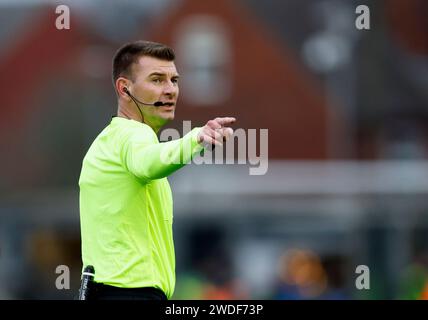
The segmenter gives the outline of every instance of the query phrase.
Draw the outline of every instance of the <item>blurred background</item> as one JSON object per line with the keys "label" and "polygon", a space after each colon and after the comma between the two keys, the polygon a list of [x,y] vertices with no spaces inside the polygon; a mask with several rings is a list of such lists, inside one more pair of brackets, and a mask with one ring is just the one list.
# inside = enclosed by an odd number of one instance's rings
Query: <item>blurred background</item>
{"label": "blurred background", "polygon": [[[237,117],[236,129],[269,129],[269,169],[265,175],[250,176],[248,164],[189,165],[169,178],[174,196],[174,225],[177,265],[177,285],[173,299],[428,299],[428,2],[424,0],[380,0],[374,1],[332,0],[184,0],[70,1],[0,0],[0,149],[0,299],[74,299],[79,286],[81,265],[78,180],[83,157],[95,137],[109,122],[117,107],[110,76],[112,56],[124,42],[143,39],[166,43],[176,50],[181,93],[175,121],[169,126],[181,130],[183,120],[192,120],[192,126],[200,126],[213,117],[228,115]],[[357,30],[355,8],[362,3],[370,8],[370,30]],[[57,5],[66,4],[70,10],[70,30],[58,30],[55,26]],[[358,290],[355,285],[358,265],[366,265],[370,271],[370,290]],[[70,289],[58,290],[54,283],[60,275],[55,272],[61,264],[70,268]]]}

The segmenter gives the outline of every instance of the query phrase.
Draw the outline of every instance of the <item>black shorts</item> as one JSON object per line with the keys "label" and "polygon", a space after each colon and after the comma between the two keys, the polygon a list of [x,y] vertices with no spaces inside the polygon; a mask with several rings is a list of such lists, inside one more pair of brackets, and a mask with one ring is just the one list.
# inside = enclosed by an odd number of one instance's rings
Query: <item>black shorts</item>
{"label": "black shorts", "polygon": [[167,300],[165,293],[161,290],[157,288],[152,287],[134,288],[121,288],[104,284],[92,282],[90,285],[91,289],[90,294],[90,300]]}

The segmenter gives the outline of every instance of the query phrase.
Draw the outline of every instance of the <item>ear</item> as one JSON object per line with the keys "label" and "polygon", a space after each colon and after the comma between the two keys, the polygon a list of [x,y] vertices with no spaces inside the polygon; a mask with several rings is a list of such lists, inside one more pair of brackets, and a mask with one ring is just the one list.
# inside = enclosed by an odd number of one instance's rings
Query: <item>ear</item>
{"label": "ear", "polygon": [[126,87],[129,91],[129,84],[130,84],[129,80],[123,77],[120,77],[116,80],[115,85],[115,89],[117,93],[118,97],[128,100],[130,100],[130,98],[128,94],[126,92]]}

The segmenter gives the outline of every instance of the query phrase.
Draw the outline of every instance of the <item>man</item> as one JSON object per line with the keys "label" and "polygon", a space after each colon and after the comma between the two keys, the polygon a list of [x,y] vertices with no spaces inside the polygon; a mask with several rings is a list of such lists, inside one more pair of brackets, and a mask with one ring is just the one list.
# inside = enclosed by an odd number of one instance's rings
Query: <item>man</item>
{"label": "man", "polygon": [[95,140],[84,157],[79,181],[80,191],[80,208],[83,266],[91,265],[95,268],[94,299],[168,299],[173,295],[175,284],[175,257],[172,230],[173,213],[172,196],[167,177],[187,163],[204,148],[215,145],[221,146],[234,132],[228,126],[236,120],[230,117],[211,119],[203,128],[195,128],[180,139],[159,144],[157,135],[162,126],[174,119],[176,105],[179,93],[178,81],[179,77],[174,62],[175,56],[172,49],[162,44],[145,41],[137,41],[125,45],[118,50],[113,60],[113,83],[118,99],[117,115]]}

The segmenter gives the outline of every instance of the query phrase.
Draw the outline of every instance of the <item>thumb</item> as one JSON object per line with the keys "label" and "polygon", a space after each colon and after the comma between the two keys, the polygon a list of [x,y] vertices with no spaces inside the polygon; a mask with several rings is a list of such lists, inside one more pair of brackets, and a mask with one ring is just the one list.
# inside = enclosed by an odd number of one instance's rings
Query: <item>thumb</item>
{"label": "thumb", "polygon": [[198,143],[202,143],[204,139],[204,129],[205,128],[201,127],[197,134],[197,141]]}

